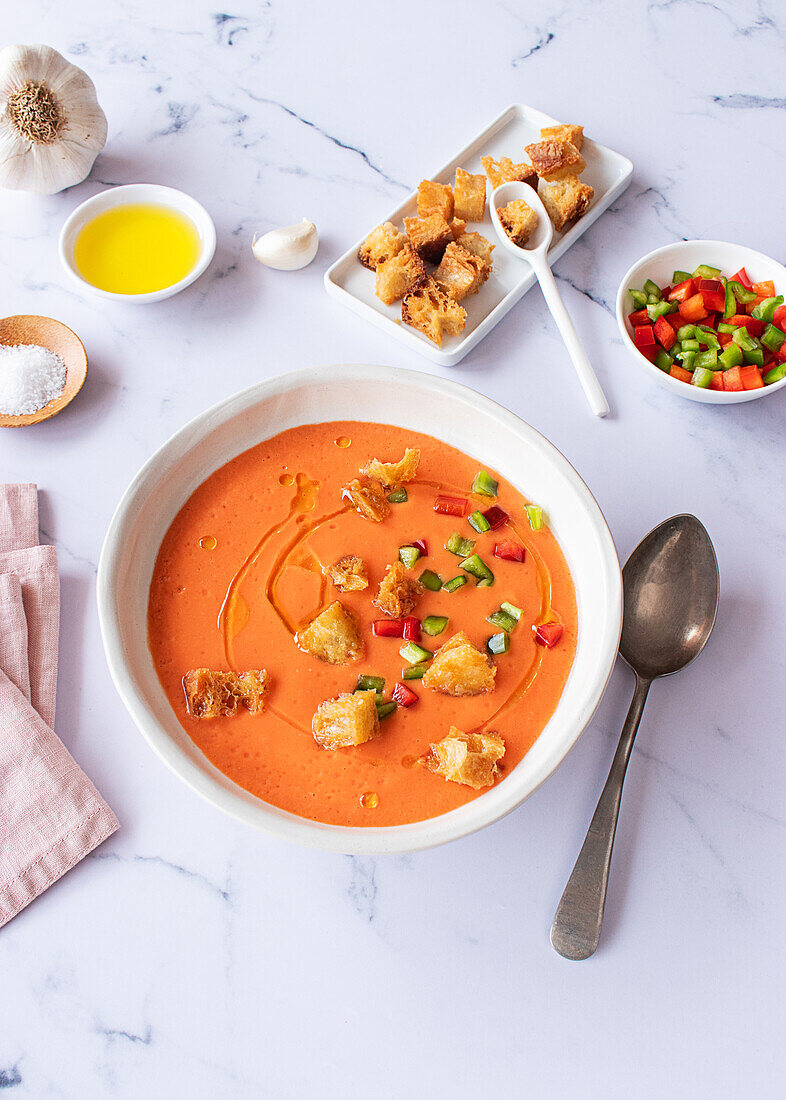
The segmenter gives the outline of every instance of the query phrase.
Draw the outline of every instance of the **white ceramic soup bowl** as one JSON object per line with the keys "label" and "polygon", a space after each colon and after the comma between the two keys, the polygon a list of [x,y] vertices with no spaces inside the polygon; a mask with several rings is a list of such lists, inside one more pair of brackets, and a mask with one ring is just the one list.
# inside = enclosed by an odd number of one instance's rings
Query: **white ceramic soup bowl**
{"label": "white ceramic soup bowl", "polygon": [[[111,188],[85,201],[73,211],[62,228],[59,240],[59,254],[61,262],[68,274],[84,289],[104,299],[137,304],[155,302],[170,298],[190,285],[203,274],[213,259],[216,247],[216,230],[211,217],[202,205],[186,193],[170,187],[156,184],[131,184]],[[151,204],[168,207],[187,217],[193,224],[199,236],[200,248],[196,263],[189,273],[176,283],[159,290],[138,294],[122,294],[100,289],[83,278],[75,264],[74,251],[77,237],[86,224],[98,215],[116,207],[131,204]]]}
{"label": "white ceramic soup bowl", "polygon": [[693,271],[701,264],[719,268],[725,276],[734,275],[743,265],[753,282],[773,279],[776,294],[786,294],[786,267],[761,253],[742,245],[708,240],[691,240],[678,242],[658,248],[641,258],[628,270],[619,287],[616,304],[617,321],[623,340],[639,367],[660,385],[683,398],[710,404],[734,404],[767,396],[786,386],[786,379],[758,389],[739,392],[726,392],[700,388],[671,377],[644,357],[634,344],[628,316],[635,308],[629,289],[641,289],[648,278],[661,286],[671,284],[673,270]]}
{"label": "white ceramic soup bowl", "polygon": [[[288,374],[254,386],[214,406],[175,434],[145,465],[127,489],[110,524],[99,563],[97,587],[98,609],[106,656],[114,682],[132,718],[155,752],[184,782],[218,808],[245,823],[291,841],[344,853],[401,853],[427,848],[464,836],[504,816],[535,791],[563,759],[590,720],[602,696],[615,661],[621,628],[621,573],[612,537],[594,497],[565,458],[542,436],[511,413],[462,385],[426,375],[387,367],[354,365],[322,367]],[[391,827],[343,827],[314,822],[269,805],[236,785],[208,761],[180,725],[159,682],[147,644],[146,615],[150,583],[159,546],[174,517],[193,491],[215,470],[246,449],[289,428],[310,423],[349,419],[391,424],[434,435],[500,472],[527,496],[541,504],[568,563],[575,586],[578,609],[577,655],[556,711],[527,755],[501,782],[464,806],[431,820]]]}

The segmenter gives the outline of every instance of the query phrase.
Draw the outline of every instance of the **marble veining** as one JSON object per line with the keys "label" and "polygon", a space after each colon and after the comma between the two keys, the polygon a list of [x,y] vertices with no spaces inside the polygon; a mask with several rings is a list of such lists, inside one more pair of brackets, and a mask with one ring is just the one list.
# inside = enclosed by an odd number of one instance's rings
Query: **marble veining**
{"label": "marble veining", "polygon": [[[25,1100],[161,1097],[338,1100],[361,1089],[382,1100],[432,1096],[603,1100],[771,1100],[786,1090],[781,1018],[784,964],[772,945],[786,902],[781,866],[786,822],[779,668],[786,643],[786,526],[782,471],[785,398],[720,409],[677,400],[636,371],[617,332],[614,305],[619,279],[640,255],[670,241],[695,237],[737,240],[781,258],[786,252],[781,203],[784,10],[771,0],[600,0],[590,6],[437,0],[430,4],[269,0],[223,11],[204,0],[74,0],[66,6],[33,0],[4,12],[3,42],[49,42],[90,72],[109,120],[109,141],[86,183],[54,197],[0,194],[0,285],[4,313],[44,313],[66,322],[84,339],[90,363],[86,386],[67,411],[48,423],[0,435],[0,478],[40,484],[42,540],[58,547],[63,594],[57,731],[117,812],[122,830],[0,932],[0,1089]],[[719,556],[723,596],[715,635],[696,665],[652,689],[627,779],[601,948],[585,965],[560,960],[547,942],[550,920],[602,786],[631,692],[631,674],[619,664],[595,718],[555,775],[518,811],[480,833],[442,849],[389,859],[333,856],[275,842],[222,816],[171,776],[128,719],[105,670],[95,607],[95,573],[103,536],[122,491],[155,448],[207,406],[263,378],[313,363],[386,363],[451,376],[514,410],[554,442],[593,489],[622,557],[664,516],[691,510],[707,524]],[[535,287],[458,369],[438,369],[327,299],[321,280],[328,265],[422,178],[515,100],[585,126],[589,135],[632,158],[632,185],[555,267],[560,287],[613,407],[607,422],[591,418],[540,292]],[[75,205],[109,186],[148,180],[186,189],[209,208],[218,227],[218,250],[210,270],[182,295],[149,308],[89,298],[60,271],[55,240]],[[305,216],[318,224],[321,249],[310,268],[292,273],[264,270],[250,253],[252,235]]]}

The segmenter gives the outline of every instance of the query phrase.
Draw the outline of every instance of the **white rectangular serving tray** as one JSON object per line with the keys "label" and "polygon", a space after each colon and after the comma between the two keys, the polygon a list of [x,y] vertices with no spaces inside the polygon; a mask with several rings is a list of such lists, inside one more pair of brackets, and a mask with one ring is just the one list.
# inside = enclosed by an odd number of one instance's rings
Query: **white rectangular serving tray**
{"label": "white rectangular serving tray", "polygon": [[[418,331],[402,323],[400,302],[388,307],[375,295],[375,274],[358,263],[357,252],[363,241],[359,241],[326,270],[325,289],[346,306],[433,361],[446,366],[456,365],[486,336],[537,280],[526,264],[497,247],[493,255],[493,273],[478,293],[462,302],[467,311],[466,327],[462,335],[447,337],[440,349]],[[473,173],[482,173],[481,155],[509,156],[515,163],[525,159],[524,146],[539,140],[541,128],[558,125],[558,121],[529,106],[515,103],[509,107],[466,147],[438,172],[426,178],[452,184],[457,165]],[[564,233],[555,233],[548,259],[553,263],[580,237],[628,186],[634,169],[631,160],[585,137],[582,153],[588,165],[581,178],[594,187],[595,195],[590,210]],[[416,216],[417,196],[413,191],[404,202],[379,222],[388,220],[400,227],[404,216]],[[488,212],[488,203],[483,223],[468,222],[468,231],[479,231],[494,243],[498,240]]]}

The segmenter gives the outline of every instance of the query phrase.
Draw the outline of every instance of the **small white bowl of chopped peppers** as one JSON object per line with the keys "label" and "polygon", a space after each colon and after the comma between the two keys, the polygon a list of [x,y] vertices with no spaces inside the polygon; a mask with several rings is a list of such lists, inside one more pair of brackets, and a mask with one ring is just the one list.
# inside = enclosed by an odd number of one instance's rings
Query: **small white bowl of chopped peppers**
{"label": "small white bowl of chopped peppers", "polygon": [[616,306],[617,319],[622,338],[637,363],[649,376],[679,396],[704,403],[731,404],[759,398],[785,388],[786,376],[786,267],[747,246],[708,240],[680,241],[654,250],[636,262],[625,275],[618,290]]}

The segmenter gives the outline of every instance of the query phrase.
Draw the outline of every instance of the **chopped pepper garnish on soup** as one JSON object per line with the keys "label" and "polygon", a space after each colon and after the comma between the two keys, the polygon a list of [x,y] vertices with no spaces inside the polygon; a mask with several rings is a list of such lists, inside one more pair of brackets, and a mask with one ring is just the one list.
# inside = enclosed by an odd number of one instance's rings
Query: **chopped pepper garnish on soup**
{"label": "chopped pepper garnish on soup", "polygon": [[391,826],[436,817],[468,802],[508,776],[530,748],[555,710],[574,659],[577,630],[576,598],[568,567],[539,505],[527,501],[509,482],[457,449],[426,435],[382,424],[335,422],[293,428],[244,452],[212,474],[190,497],[165,534],[154,569],[148,609],[149,646],[161,682],[180,724],[205,756],[234,782],[266,802],[311,820],[346,826]]}

